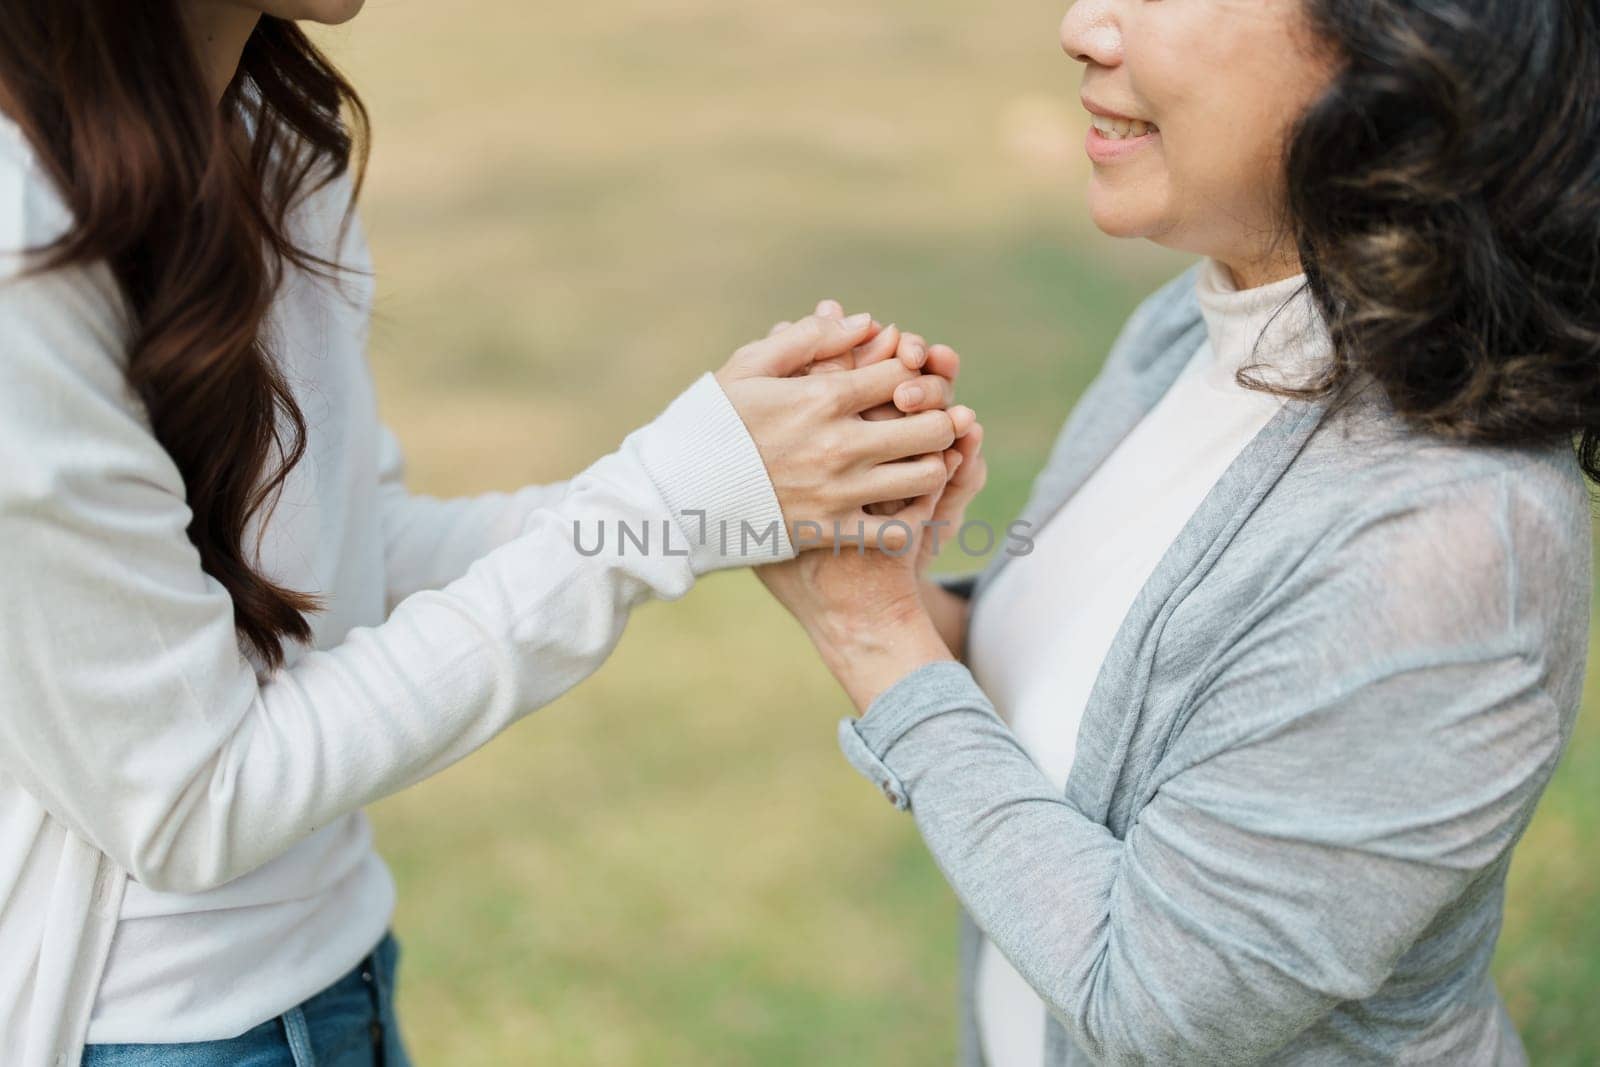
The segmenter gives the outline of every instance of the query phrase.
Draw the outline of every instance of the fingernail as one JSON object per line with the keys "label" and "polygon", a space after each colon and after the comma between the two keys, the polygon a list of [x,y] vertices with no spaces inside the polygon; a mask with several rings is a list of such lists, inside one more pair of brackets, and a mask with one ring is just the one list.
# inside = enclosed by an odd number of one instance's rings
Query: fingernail
{"label": "fingernail", "polygon": [[953,462],[951,468],[952,473],[961,466],[964,461],[964,456],[958,452],[952,456]]}
{"label": "fingernail", "polygon": [[902,388],[900,392],[900,402],[902,406],[913,406],[922,402],[925,395],[923,388],[917,385],[910,385]]}
{"label": "fingernail", "polygon": [[843,320],[843,324],[847,329],[854,330],[863,329],[872,323],[872,317],[870,313],[859,313]]}
{"label": "fingernail", "polygon": [[911,360],[913,367],[920,368],[925,364],[927,356],[926,349],[919,345],[910,345],[907,350],[907,354]]}

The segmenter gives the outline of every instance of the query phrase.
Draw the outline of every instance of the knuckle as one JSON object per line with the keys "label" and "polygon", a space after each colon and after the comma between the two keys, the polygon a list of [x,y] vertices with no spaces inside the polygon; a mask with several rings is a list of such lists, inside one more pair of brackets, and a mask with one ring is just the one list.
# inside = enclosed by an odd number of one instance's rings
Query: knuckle
{"label": "knuckle", "polygon": [[807,317],[800,322],[797,327],[804,341],[813,345],[819,344],[828,336],[829,328],[826,320],[819,316],[813,315]]}
{"label": "knuckle", "polygon": [[814,441],[819,463],[822,467],[832,471],[842,470],[849,465],[851,456],[849,444],[844,435],[836,431],[823,431],[818,434]]}
{"label": "knuckle", "polygon": [[809,414],[815,415],[830,412],[837,402],[837,387],[832,380],[833,374],[824,373],[809,373],[799,381],[799,401]]}
{"label": "knuckle", "polygon": [[920,372],[908,368],[897,359],[891,359],[873,366],[873,370],[883,368],[877,372],[881,374],[881,388],[893,397],[901,385],[919,380]]}

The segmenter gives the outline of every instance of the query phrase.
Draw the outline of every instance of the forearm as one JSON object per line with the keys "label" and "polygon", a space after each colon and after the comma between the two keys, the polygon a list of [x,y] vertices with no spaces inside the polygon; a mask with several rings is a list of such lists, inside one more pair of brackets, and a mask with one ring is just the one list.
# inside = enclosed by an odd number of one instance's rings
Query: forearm
{"label": "forearm", "polygon": [[863,712],[883,693],[909,674],[930,663],[951,661],[951,653],[947,643],[932,619],[919,607],[894,614],[886,621],[874,621],[858,617],[831,619],[812,627],[812,637],[824,662],[839,681],[857,709]]}
{"label": "forearm", "polygon": [[[1129,891],[1147,876],[1137,871],[1129,883],[1127,843],[1087,816],[1039,770],[962,666],[949,664],[926,667],[882,694],[862,719],[840,723],[840,741],[848,758],[896,806],[909,809],[933,858],[969,914],[1095,1062],[1122,1064],[1161,1062],[1253,1062],[1261,1050],[1228,1034],[1189,1028],[1187,1016],[1153,993],[1152,976],[1179,979],[1203,1016],[1213,1002],[1249,1003],[1252,990],[1237,979],[1248,967],[1235,966],[1233,979],[1192,962],[1207,947],[1189,942],[1178,924],[1147,913]],[[1150,938],[1124,925],[1131,914],[1147,920],[1160,947],[1152,951]]]}
{"label": "forearm", "polygon": [[971,605],[968,599],[953,592],[931,579],[924,579],[921,585],[921,601],[929,617],[952,657],[961,661],[965,656],[965,642]]}
{"label": "forearm", "polygon": [[[487,554],[452,584],[408,598],[382,623],[352,629],[337,643],[260,677],[239,652],[232,601],[204,572],[182,531],[188,515],[179,476],[113,375],[105,373],[107,404],[60,381],[62,362],[40,358],[32,374],[57,405],[12,402],[0,424],[0,447],[32,439],[37,468],[0,477],[0,520],[9,548],[0,561],[0,699],[28,713],[0,717],[0,771],[30,791],[48,811],[150,888],[189,892],[215,887],[258,867],[333,819],[444,768],[589,675],[613,648],[633,607],[651,596],[676,599],[709,570],[751,561],[723,553],[715,534],[699,545],[683,508],[700,504],[709,519],[777,528],[782,515],[768,485],[760,495],[745,491],[762,469],[756,450],[708,377],[574,480],[560,503],[531,513],[514,540]],[[604,529],[655,530],[654,551],[623,552],[615,542],[590,551]],[[27,478],[77,486],[41,499]],[[119,453],[128,475],[94,460]],[[81,638],[95,633],[92,656]]]}
{"label": "forearm", "polygon": [[[1107,1003],[1094,1001],[1111,919],[1113,890],[1122,867],[1123,845],[1106,827],[1084,816],[1038,769],[962,666],[954,663],[927,667],[884,692],[864,717],[840,723],[840,739],[848,759],[898,806],[910,810],[933,857],[969,912],[1057,1015],[1086,1022]],[[1085,1025],[1073,1026],[1080,1042],[1089,1037]]]}
{"label": "forearm", "polygon": [[415,592],[442,588],[465,574],[470,566],[495,549],[518,537],[532,512],[557,506],[565,495],[570,482],[527,486],[514,492],[490,492],[476,496],[443,499],[409,492],[398,479],[386,482],[380,489],[379,502],[385,546],[385,570],[387,601],[390,609]]}

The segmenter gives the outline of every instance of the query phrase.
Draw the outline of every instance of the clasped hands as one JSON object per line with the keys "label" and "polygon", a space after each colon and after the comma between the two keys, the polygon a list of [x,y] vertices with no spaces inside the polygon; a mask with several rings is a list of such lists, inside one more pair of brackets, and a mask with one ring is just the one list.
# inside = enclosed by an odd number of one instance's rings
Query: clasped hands
{"label": "clasped hands", "polygon": [[773,482],[798,558],[757,568],[762,581],[803,627],[861,711],[895,680],[926,662],[949,658],[959,650],[966,611],[952,609],[950,595],[924,578],[930,561],[961,526],[966,508],[985,482],[986,469],[981,452],[983,430],[971,408],[952,405],[961,360],[953,349],[873,321],[870,315],[846,316],[838,304],[825,300],[803,321],[778,324],[766,339],[742,347],[716,376],[751,432]]}

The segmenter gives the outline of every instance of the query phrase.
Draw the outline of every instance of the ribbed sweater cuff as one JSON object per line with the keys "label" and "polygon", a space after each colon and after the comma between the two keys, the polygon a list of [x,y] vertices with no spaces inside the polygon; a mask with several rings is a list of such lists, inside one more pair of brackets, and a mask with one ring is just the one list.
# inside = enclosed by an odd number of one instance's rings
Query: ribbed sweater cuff
{"label": "ribbed sweater cuff", "polygon": [[862,775],[875,784],[890,802],[903,811],[910,806],[910,798],[900,776],[892,768],[891,749],[901,737],[928,719],[954,711],[981,710],[993,714],[993,706],[963,663],[946,660],[924,665],[903,677],[874,700],[862,717],[842,719],[838,727],[838,740],[847,759]]}
{"label": "ribbed sweater cuff", "polygon": [[691,566],[697,576],[721,569],[791,559],[795,553],[774,488],[752,436],[713,374],[708,371],[674,400],[660,416],[640,431],[638,456],[688,541]]}

